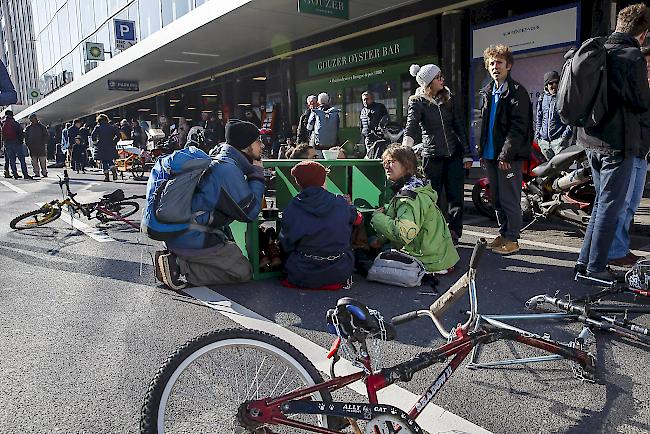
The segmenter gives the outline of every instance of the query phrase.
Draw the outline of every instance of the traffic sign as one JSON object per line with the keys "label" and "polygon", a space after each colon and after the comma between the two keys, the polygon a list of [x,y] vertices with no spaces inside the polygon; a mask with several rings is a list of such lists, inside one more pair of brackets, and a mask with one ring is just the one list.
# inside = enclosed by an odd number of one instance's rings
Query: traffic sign
{"label": "traffic sign", "polygon": [[121,20],[115,19],[114,22],[115,30],[115,34],[116,48],[120,50],[124,50],[132,46],[136,43],[135,25],[135,21]]}

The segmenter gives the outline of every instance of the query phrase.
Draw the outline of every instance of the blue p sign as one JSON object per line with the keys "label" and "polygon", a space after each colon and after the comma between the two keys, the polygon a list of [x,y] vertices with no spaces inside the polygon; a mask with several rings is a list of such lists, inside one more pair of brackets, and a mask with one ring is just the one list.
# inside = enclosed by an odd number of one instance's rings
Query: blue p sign
{"label": "blue p sign", "polygon": [[134,41],[136,40],[135,35],[135,21],[119,20],[114,20],[115,26],[115,34],[117,40]]}

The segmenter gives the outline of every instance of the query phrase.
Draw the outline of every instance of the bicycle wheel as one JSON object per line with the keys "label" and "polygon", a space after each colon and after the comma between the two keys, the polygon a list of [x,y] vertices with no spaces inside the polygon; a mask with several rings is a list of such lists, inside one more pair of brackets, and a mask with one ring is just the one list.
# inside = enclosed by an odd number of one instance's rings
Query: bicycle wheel
{"label": "bicycle wheel", "polygon": [[[241,405],[246,401],[281,395],[296,389],[322,382],[322,377],[305,356],[283,340],[263,332],[243,329],[230,329],[205,334],[189,341],[169,357],[163,364],[151,382],[143,404],[140,422],[141,433],[239,433],[262,432],[240,426],[237,416]],[[292,415],[291,418],[319,426],[327,427],[328,418],[312,415]],[[332,400],[329,391],[324,390],[311,395],[313,400],[328,402]],[[288,433],[304,432],[295,428],[274,425],[271,430],[275,433]]]}
{"label": "bicycle wheel", "polygon": [[21,230],[45,225],[59,218],[61,214],[61,210],[57,207],[47,206],[42,207],[42,208],[22,214],[11,221],[10,226],[12,229]]}
{"label": "bicycle wheel", "polygon": [[[139,209],[139,205],[137,202],[127,201],[121,201],[123,202],[118,202],[102,204],[98,205],[103,209],[97,208],[97,218],[101,221],[116,221],[130,216],[136,213]],[[103,211],[104,208],[108,212]]]}

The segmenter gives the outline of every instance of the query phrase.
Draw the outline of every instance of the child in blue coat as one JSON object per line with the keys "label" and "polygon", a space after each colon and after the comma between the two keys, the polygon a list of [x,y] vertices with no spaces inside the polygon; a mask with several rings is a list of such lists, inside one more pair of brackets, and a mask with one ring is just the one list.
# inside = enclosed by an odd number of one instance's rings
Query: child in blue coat
{"label": "child in blue coat", "polygon": [[362,223],[361,215],[345,196],[331,194],[324,188],[327,172],[326,168],[318,162],[308,160],[298,163],[290,172],[302,190],[287,206],[283,212],[280,237],[281,246],[287,257],[285,269],[288,276],[283,282],[286,286],[299,288],[336,290],[345,287],[354,270],[354,257],[351,245],[351,237],[353,226]]}

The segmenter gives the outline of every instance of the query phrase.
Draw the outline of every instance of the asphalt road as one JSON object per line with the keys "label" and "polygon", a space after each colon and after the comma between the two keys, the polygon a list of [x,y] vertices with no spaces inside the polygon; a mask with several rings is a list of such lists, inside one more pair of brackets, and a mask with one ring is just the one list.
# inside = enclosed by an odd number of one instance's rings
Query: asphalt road
{"label": "asphalt road", "polygon": [[[156,244],[127,226],[110,225],[101,242],[59,220],[50,226],[16,233],[8,228],[10,219],[60,195],[55,176],[61,170],[51,170],[51,177],[41,181],[3,180],[0,185],[0,319],[2,354],[0,358],[0,432],[137,433],[140,408],[149,381],[166,356],[188,339],[208,331],[240,325],[196,299],[171,292],[154,282],[151,261]],[[470,370],[461,366],[433,403],[493,433],[581,432],[626,433],[650,432],[650,390],[647,372],[648,350],[600,333],[592,348],[597,357],[598,383],[582,383],[574,377],[570,365],[564,361],[486,370]],[[563,225],[537,224],[523,235],[521,253],[506,258],[486,253],[478,272],[479,312],[486,314],[524,312],[523,304],[529,297],[542,293],[581,296],[595,290],[572,281],[571,271],[581,242],[581,233]],[[333,337],[326,332],[324,314],[341,296],[351,296],[382,312],[387,317],[429,305],[437,296],[430,287],[403,289],[368,283],[358,276],[351,290],[338,292],[310,292],[285,289],[275,279],[211,289],[321,347],[329,347]],[[389,365],[444,342],[425,319],[399,327],[397,340],[382,344],[382,361]],[[145,182],[128,180],[107,184],[98,171],[73,177],[72,187],[80,201],[90,201],[118,186],[128,194],[143,194]],[[442,291],[460,277],[468,262],[472,245],[481,234],[496,234],[493,221],[468,213],[460,248],[461,264],[453,274],[442,278],[438,290]],[[575,323],[520,323],[515,324],[565,342],[573,338],[581,327]],[[482,361],[528,354],[518,345],[499,342],[482,349]],[[418,395],[440,371],[432,369],[399,386]],[[463,320],[464,300],[445,317],[448,326]],[[635,237],[633,248],[649,250],[650,238]],[[639,319],[639,323],[650,325],[650,314]],[[352,398],[361,399],[355,392],[348,393]],[[437,432],[449,432],[443,425]]]}

